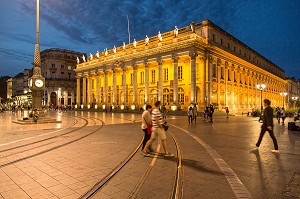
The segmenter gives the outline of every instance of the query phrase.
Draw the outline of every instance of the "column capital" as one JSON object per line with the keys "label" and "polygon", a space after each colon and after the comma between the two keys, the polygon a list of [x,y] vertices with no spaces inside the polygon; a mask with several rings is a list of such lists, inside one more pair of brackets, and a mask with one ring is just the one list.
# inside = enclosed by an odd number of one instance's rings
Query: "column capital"
{"label": "column capital", "polygon": [[178,63],[179,58],[180,60],[179,56],[175,55],[173,55],[172,58],[174,63]]}
{"label": "column capital", "polygon": [[149,66],[149,62],[144,62],[145,69],[146,68],[150,67]]}
{"label": "column capital", "polygon": [[138,65],[137,64],[133,64],[132,67],[134,71],[136,71],[138,67]]}
{"label": "column capital", "polygon": [[189,55],[192,60],[197,59],[195,58],[199,55],[195,52],[189,52]]}
{"label": "column capital", "polygon": [[158,65],[162,65],[163,61],[163,59],[161,58],[157,58],[157,60],[156,60],[158,64]]}

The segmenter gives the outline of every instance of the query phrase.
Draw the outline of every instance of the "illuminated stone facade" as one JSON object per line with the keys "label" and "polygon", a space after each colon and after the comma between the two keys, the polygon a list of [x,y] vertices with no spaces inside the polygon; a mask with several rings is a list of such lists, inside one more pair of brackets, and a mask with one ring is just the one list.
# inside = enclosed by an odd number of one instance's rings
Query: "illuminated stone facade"
{"label": "illuminated stone facade", "polygon": [[217,109],[221,110],[228,106],[230,110],[239,111],[245,111],[260,107],[260,91],[256,89],[256,85],[260,83],[266,84],[266,88],[263,92],[263,98],[269,98],[274,106],[282,104],[284,99],[279,94],[286,89],[285,75],[283,70],[208,20],[184,27],[138,41],[102,52],[97,53],[86,58],[80,57],[75,71],[77,79],[77,104],[87,108],[95,106],[99,108],[112,105],[116,108],[141,108],[145,103],[154,104],[155,100],[160,100],[170,108],[186,109],[192,103],[196,103],[200,111],[207,105],[212,103]]}
{"label": "illuminated stone facade", "polygon": [[64,105],[69,106],[75,103],[76,95],[76,81],[74,69],[76,68],[76,57],[79,56],[86,55],[79,52],[75,52],[70,50],[54,48],[44,50],[40,53],[41,55],[41,69],[42,75],[46,81],[45,90],[43,98],[43,105],[49,106],[51,105],[55,106],[60,105]]}

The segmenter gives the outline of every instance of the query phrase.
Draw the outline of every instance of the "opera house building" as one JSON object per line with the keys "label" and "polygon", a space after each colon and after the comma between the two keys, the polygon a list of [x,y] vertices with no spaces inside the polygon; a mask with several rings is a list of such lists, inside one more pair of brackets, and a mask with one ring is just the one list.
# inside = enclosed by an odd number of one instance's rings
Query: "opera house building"
{"label": "opera house building", "polygon": [[[75,70],[77,79],[77,96],[76,103],[83,108],[92,108],[103,109],[109,107],[116,109],[139,109],[146,104],[152,104],[159,99],[170,110],[186,110],[192,103],[197,105],[199,111],[208,105],[213,104],[216,109],[222,110],[226,107],[233,111],[245,111],[253,109],[260,109],[261,103],[261,97],[270,99],[273,106],[282,106],[284,98],[279,93],[286,91],[285,71],[210,21],[205,20],[198,23],[193,22],[187,26],[179,28],[175,26],[173,30],[148,37],[145,32],[145,39],[118,46],[90,55],[77,58],[77,66]],[[263,85],[262,89],[256,85]]]}

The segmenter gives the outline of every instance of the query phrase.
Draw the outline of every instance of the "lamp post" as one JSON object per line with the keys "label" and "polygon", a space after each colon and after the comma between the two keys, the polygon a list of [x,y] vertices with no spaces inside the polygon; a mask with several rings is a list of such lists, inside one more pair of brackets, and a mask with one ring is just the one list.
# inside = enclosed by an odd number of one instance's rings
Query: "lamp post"
{"label": "lamp post", "polygon": [[298,101],[299,97],[297,95],[296,97],[292,97],[292,101],[294,101],[294,110],[296,107],[296,101]]}
{"label": "lamp post", "polygon": [[262,83],[263,84],[258,84],[257,83],[256,88],[261,91],[261,115],[263,110],[262,99],[262,93],[263,91],[266,87],[266,85]]}
{"label": "lamp post", "polygon": [[283,98],[283,107],[284,109],[285,99],[286,95],[287,97],[287,92],[281,92],[280,94]]}

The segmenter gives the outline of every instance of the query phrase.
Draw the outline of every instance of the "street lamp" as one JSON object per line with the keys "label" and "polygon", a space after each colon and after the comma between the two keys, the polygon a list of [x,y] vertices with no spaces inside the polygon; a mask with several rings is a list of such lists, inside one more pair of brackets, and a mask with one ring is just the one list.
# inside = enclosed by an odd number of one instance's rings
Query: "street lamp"
{"label": "street lamp", "polygon": [[296,107],[296,101],[298,101],[299,97],[297,95],[296,97],[292,97],[292,101],[294,101],[294,110]]}
{"label": "street lamp", "polygon": [[263,84],[258,84],[257,83],[256,88],[261,91],[261,115],[263,110],[262,99],[262,93],[263,91],[266,87],[266,85],[262,83]]}
{"label": "street lamp", "polygon": [[281,92],[280,95],[283,96],[283,107],[284,109],[285,99],[286,95],[287,97],[287,92]]}

